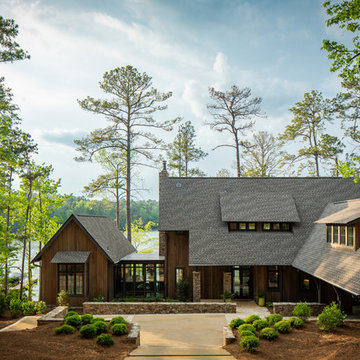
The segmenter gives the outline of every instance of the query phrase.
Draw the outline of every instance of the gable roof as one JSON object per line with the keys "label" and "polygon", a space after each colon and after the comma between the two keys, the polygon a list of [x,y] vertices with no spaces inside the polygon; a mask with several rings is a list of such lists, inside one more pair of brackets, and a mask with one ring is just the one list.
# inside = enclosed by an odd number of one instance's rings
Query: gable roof
{"label": "gable roof", "polygon": [[344,207],[346,202],[346,207],[341,209],[330,215],[322,218],[314,222],[320,224],[348,224],[357,220],[360,218],[360,199],[356,199],[350,201],[342,202],[339,204],[334,204],[335,209],[336,208]]}
{"label": "gable roof", "polygon": [[272,193],[259,191],[255,193],[243,193],[240,188],[235,191],[225,191],[220,193],[220,199],[221,215],[222,221],[229,222],[300,222],[294,200],[290,194],[280,193]]}
{"label": "gable roof", "polygon": [[114,223],[104,216],[82,215],[78,215],[72,214],[57,232],[44,247],[41,252],[39,252],[31,262],[35,262],[40,260],[44,252],[61,233],[71,221],[74,221],[89,237],[102,251],[103,253],[111,262],[116,263],[120,261],[120,259],[129,254],[136,251],[135,249],[126,238],[114,224]]}
{"label": "gable roof", "polygon": [[[346,290],[356,295],[360,295],[360,250],[354,251],[348,251],[340,249],[336,249],[326,242],[326,228],[325,223],[316,223],[314,226],[310,235],[303,246],[298,253],[293,263],[293,266],[316,277],[326,281],[331,284]],[[339,213],[343,213],[352,208],[353,203],[360,203],[360,198],[355,201],[346,201],[328,204],[321,215],[323,220]]]}
{"label": "gable roof", "polygon": [[[309,237],[314,226],[314,221],[319,219],[327,203],[351,199],[360,198],[360,187],[350,179],[334,178],[182,178],[160,177],[159,231],[189,231],[189,265],[193,266],[230,265],[292,265],[299,251]],[[297,214],[300,221],[293,224],[293,232],[228,232],[227,217],[222,218],[224,210],[230,213],[240,210],[245,213],[247,204],[243,203],[239,209],[232,208],[226,204],[221,204],[220,194],[225,192],[229,194],[247,194],[251,197],[257,198],[269,194],[278,194],[280,201],[275,204],[279,209],[274,209],[276,216],[285,215],[283,209],[291,209],[291,222],[295,221]],[[270,204],[264,213],[271,212]],[[265,197],[269,201],[273,195]],[[247,210],[247,216],[252,213]],[[228,198],[223,197],[223,201]]]}
{"label": "gable roof", "polygon": [[79,264],[85,264],[91,252],[87,251],[58,251],[54,256],[50,262],[51,263],[70,264],[68,263]]}

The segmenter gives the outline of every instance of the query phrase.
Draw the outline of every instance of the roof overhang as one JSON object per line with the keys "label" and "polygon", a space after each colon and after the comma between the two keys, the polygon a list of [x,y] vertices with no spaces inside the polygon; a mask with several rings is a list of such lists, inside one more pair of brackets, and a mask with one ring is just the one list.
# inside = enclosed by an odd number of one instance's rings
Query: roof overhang
{"label": "roof overhang", "polygon": [[51,263],[65,263],[70,264],[68,263],[75,264],[81,264],[86,263],[91,252],[87,251],[57,251],[55,255],[50,262]]}
{"label": "roof overhang", "polygon": [[360,198],[355,200],[350,200],[346,202],[347,207],[343,209],[332,214],[315,221],[315,223],[320,224],[336,224],[345,225],[357,222],[360,220]]}

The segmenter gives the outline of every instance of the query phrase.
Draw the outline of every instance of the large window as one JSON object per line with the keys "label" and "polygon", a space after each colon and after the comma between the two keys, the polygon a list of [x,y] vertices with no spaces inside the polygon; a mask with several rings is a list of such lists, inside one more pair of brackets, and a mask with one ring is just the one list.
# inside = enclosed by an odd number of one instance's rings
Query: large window
{"label": "large window", "polygon": [[354,246],[355,228],[351,225],[347,226],[343,225],[326,225],[326,239],[327,243],[337,245],[335,246],[349,247],[353,248]]}
{"label": "large window", "polygon": [[267,269],[267,286],[269,290],[279,290],[279,267],[277,266],[268,266]]}
{"label": "large window", "polygon": [[70,296],[77,296],[84,295],[84,264],[58,264],[58,292],[64,290],[68,292]]}

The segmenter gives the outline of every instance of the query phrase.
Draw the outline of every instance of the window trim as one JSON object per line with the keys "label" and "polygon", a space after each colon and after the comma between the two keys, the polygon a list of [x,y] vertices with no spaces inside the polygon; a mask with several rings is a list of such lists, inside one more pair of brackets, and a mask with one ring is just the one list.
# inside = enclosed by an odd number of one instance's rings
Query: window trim
{"label": "window trim", "polygon": [[[353,225],[335,224],[326,224],[326,243],[330,246],[336,248],[338,248],[350,250],[355,250],[356,248],[356,228],[354,224]],[[353,238],[353,245],[348,245],[348,238],[349,228],[353,228],[352,240]],[[341,227],[345,227],[345,244],[341,244]],[[334,232],[335,234],[334,228],[336,227],[337,229],[337,242],[334,242]],[[331,228],[331,242],[328,242],[328,237],[329,233],[328,232],[329,228]]]}
{"label": "window trim", "polygon": [[[280,267],[277,265],[266,266],[267,276],[267,290],[275,292],[280,291]],[[277,282],[277,287],[270,287],[269,284],[269,273],[274,273],[272,272],[276,272],[278,273]],[[276,268],[275,270],[269,268],[273,266],[277,267]]]}
{"label": "window trim", "polygon": [[[58,294],[61,290],[60,289],[60,274],[65,274],[66,276],[66,287],[65,291],[67,291],[69,295],[69,297],[84,297],[86,292],[85,289],[85,263],[80,264],[76,263],[77,264],[71,263],[58,263],[57,270],[57,290]],[[82,293],[80,294],[76,294],[76,273],[80,273],[78,271],[72,272],[69,271],[69,266],[73,266],[76,265],[82,265]],[[68,288],[68,278],[69,274],[73,274],[74,276],[74,293],[70,295]],[[60,271],[60,267],[61,265],[65,265],[66,267],[66,271]]]}

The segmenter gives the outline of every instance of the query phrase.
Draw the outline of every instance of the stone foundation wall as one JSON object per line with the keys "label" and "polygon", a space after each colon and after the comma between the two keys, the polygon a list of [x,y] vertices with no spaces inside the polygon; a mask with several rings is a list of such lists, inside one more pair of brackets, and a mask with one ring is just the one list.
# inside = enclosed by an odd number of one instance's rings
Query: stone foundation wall
{"label": "stone foundation wall", "polygon": [[140,303],[125,303],[105,302],[101,303],[97,302],[83,302],[83,314],[88,313],[96,315],[117,314],[160,314],[183,313],[236,313],[236,303],[208,303],[204,302],[180,303],[164,303],[158,302]]}
{"label": "stone foundation wall", "polygon": [[[283,316],[293,316],[292,312],[294,308],[298,303],[294,303],[274,302],[273,305],[273,312],[276,313],[280,314]],[[327,304],[317,303],[307,303],[311,310],[311,316],[318,316],[323,310],[326,305]]]}

